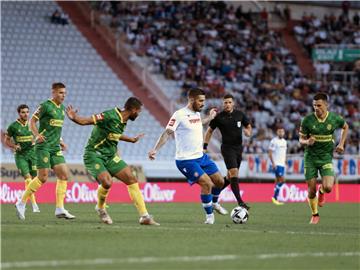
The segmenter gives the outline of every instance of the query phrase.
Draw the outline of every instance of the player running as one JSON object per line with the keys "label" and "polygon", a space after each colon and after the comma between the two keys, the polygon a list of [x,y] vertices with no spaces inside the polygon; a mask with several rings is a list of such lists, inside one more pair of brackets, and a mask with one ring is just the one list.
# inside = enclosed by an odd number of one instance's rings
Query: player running
{"label": "player running", "polygon": [[274,194],[272,198],[272,202],[276,205],[283,205],[284,203],[278,201],[278,196],[281,188],[284,183],[285,179],[284,180],[286,160],[287,143],[284,138],[285,134],[285,129],[281,126],[276,126],[276,132],[277,136],[273,138],[270,142],[268,153],[272,166],[273,171],[275,175],[275,183]]}
{"label": "player running", "polygon": [[[25,220],[25,208],[27,200],[48,180],[49,168],[53,169],[57,177],[56,192],[56,203],[55,216],[58,218],[72,219],[76,218],[64,208],[64,201],[67,188],[68,170],[62,151],[67,147],[61,139],[61,135],[65,114],[65,108],[63,104],[66,94],[66,88],[63,83],[59,82],[52,85],[52,99],[45,101],[41,104],[33,115],[30,121],[30,128],[35,138],[35,151],[37,170],[37,175],[30,183],[26,189],[21,199],[16,204],[16,211],[18,216],[21,220]],[[36,124],[39,120],[40,125],[38,130]]]}
{"label": "player running", "polygon": [[[334,140],[333,135],[335,130],[341,128],[341,137],[338,145],[336,146],[335,151],[341,155],[344,151],[344,147],[349,127],[345,121],[340,115],[328,111],[328,96],[324,93],[317,93],[313,99],[313,107],[316,112],[306,116],[302,121],[300,129],[300,136],[299,141],[306,146],[304,156],[304,172],[308,187],[308,200],[312,214],[310,224],[317,224],[320,219],[318,211],[318,206],[321,207],[325,204],[325,197],[324,193],[330,193],[334,183],[334,173],[332,160],[334,147]],[[321,179],[321,184],[318,191],[318,199],[316,195],[316,180],[318,176],[318,171],[320,171]]]}
{"label": "player running", "polygon": [[[237,201],[238,205],[243,207],[249,210],[250,207],[242,200],[239,188],[239,180],[238,176],[242,158],[242,133],[244,129],[245,136],[250,137],[252,133],[252,128],[247,116],[243,112],[234,109],[235,105],[233,95],[228,94],[223,97],[223,111],[216,115],[216,116],[210,123],[205,135],[205,138],[203,147],[205,151],[213,133],[216,128],[220,130],[222,137],[221,151],[227,170],[227,175],[225,179],[225,187],[230,184],[233,193]],[[213,202],[217,201],[217,197],[213,197]]]}
{"label": "player running", "polygon": [[202,120],[200,116],[200,112],[204,106],[205,100],[205,94],[203,90],[199,88],[194,88],[189,91],[188,96],[188,102],[187,106],[175,112],[167,125],[165,130],[158,139],[154,147],[148,154],[150,160],[154,160],[156,155],[159,150],[168,140],[171,134],[175,133],[176,153],[176,165],[179,170],[187,179],[189,184],[192,185],[195,183],[199,184],[201,188],[201,199],[203,207],[206,213],[206,217],[205,224],[214,224],[215,220],[213,212],[213,205],[212,200],[213,196],[219,196],[220,192],[224,185],[224,181],[215,163],[209,158],[207,154],[203,152],[203,126],[211,121],[216,115],[216,110],[212,109],[208,117]]}
{"label": "player running", "polygon": [[105,208],[106,204],[106,200],[113,182],[111,177],[115,176],[119,180],[126,184],[130,197],[138,211],[140,216],[139,223],[142,225],[159,225],[148,212],[141,192],[139,186],[138,181],[132,173],[130,168],[126,163],[117,153],[117,145],[119,141],[123,141],[135,143],[145,135],[140,134],[132,138],[123,134],[127,124],[128,120],[135,121],[141,111],[143,103],[135,97],[130,97],[126,102],[123,110],[116,108],[88,117],[82,117],[77,115],[77,110],[74,110],[71,105],[67,107],[66,112],[69,118],[74,122],[80,125],[94,125],[92,132],[85,149],[84,160],[86,168],[97,181],[101,184],[97,190],[98,200],[95,209],[102,222],[106,224],[112,224],[113,222]]}
{"label": "player running", "polygon": [[[29,116],[29,108],[26,104],[22,104],[18,106],[17,110],[19,117],[16,121],[10,124],[5,135],[5,144],[14,151],[15,163],[21,174],[24,178],[25,182],[25,190],[33,178],[37,175],[36,166],[36,159],[34,150],[33,137],[32,133],[29,128],[28,118]],[[34,213],[41,212],[36,202],[36,199],[33,193],[30,197],[32,208]]]}

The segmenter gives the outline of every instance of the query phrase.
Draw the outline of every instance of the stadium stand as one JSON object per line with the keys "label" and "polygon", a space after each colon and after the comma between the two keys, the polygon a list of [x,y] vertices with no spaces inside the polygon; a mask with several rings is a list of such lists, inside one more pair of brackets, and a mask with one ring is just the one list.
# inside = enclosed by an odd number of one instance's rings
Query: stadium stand
{"label": "stadium stand", "polygon": [[255,13],[218,2],[182,2],[135,2],[131,3],[102,1],[93,4],[95,9],[100,12],[100,23],[108,26],[126,39],[130,47],[137,55],[132,59],[142,66],[146,66],[165,94],[183,104],[186,90],[190,85],[198,85],[204,88],[212,99],[208,102],[209,106],[222,104],[220,98],[224,92],[231,92],[236,96],[239,107],[251,114],[255,125],[253,139],[245,142],[245,153],[265,153],[275,125],[280,122],[284,123],[290,142],[289,153],[301,153],[302,149],[298,143],[298,129],[301,118],[312,110],[311,105],[312,94],[318,91],[325,91],[331,95],[331,110],[342,114],[351,126],[347,151],[351,154],[359,153],[359,85],[350,86],[337,83],[330,84],[302,74],[294,56],[284,45],[281,32],[269,29],[267,19],[262,12]]}
{"label": "stadium stand", "polygon": [[[55,10],[62,12],[61,8],[54,2],[2,2],[2,33],[1,37],[2,49],[1,62],[2,82],[2,92],[1,101],[2,105],[1,118],[2,131],[17,117],[16,109],[19,104],[24,103],[28,104],[33,112],[38,104],[50,97],[51,84],[55,81],[62,81],[67,85],[68,95],[64,104],[71,104],[80,109],[80,115],[88,115],[106,110],[116,106],[121,107],[125,101],[132,94],[124,83],[116,76],[91,45],[69,20],[69,24],[53,24],[50,19]],[[147,159],[147,152],[162,131],[162,126],[145,107],[137,122],[129,123],[126,133],[131,136],[143,132],[147,135],[136,144],[120,142],[120,151],[125,160],[134,162]],[[91,127],[80,127],[66,119],[63,130],[63,138],[70,148],[65,156],[69,162],[82,163],[83,150],[91,131]],[[159,155],[159,160],[171,159],[174,154],[174,144],[167,144]],[[10,150],[2,147],[2,162],[13,162],[13,156]]]}

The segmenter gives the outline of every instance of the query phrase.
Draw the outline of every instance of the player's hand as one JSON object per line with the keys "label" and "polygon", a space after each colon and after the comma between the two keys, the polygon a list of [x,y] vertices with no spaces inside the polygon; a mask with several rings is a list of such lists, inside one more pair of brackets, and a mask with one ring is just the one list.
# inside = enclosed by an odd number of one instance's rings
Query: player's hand
{"label": "player's hand", "polygon": [[40,134],[35,138],[35,141],[38,143],[43,143],[46,139],[46,137],[44,135]]}
{"label": "player's hand", "polygon": [[211,120],[215,118],[217,114],[217,109],[216,108],[212,108],[209,113],[209,116]]}
{"label": "player's hand", "polygon": [[275,171],[276,167],[276,165],[274,164],[272,164],[272,170]]}
{"label": "player's hand", "polygon": [[156,150],[152,149],[150,152],[149,150],[148,157],[150,160],[155,160]]}
{"label": "player's hand", "polygon": [[344,146],[339,144],[336,148],[335,151],[339,154],[343,154],[344,152]]}
{"label": "player's hand", "polygon": [[308,145],[313,145],[315,142],[315,137],[311,136],[308,140]]}
{"label": "player's hand", "polygon": [[133,143],[135,143],[139,140],[145,136],[145,135],[146,134],[142,133],[140,134],[139,134],[132,139],[134,140]]}
{"label": "player's hand", "polygon": [[73,120],[76,116],[76,115],[78,112],[78,110],[73,108],[72,105],[68,105],[66,109],[66,113],[69,119]]}
{"label": "player's hand", "polygon": [[21,149],[21,146],[18,144],[16,144],[13,149],[15,152],[18,151],[22,150]]}
{"label": "player's hand", "polygon": [[60,146],[62,151],[67,151],[68,147],[64,142],[60,142]]}

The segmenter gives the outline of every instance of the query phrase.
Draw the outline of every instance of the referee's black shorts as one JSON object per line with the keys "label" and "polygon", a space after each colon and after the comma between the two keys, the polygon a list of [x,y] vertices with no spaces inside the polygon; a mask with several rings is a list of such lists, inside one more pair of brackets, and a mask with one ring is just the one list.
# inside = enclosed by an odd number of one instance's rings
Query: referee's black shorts
{"label": "referee's black shorts", "polygon": [[221,152],[224,159],[224,161],[228,170],[234,168],[235,168],[239,169],[241,164],[242,158],[242,146],[238,146],[226,145],[222,144],[221,147]]}

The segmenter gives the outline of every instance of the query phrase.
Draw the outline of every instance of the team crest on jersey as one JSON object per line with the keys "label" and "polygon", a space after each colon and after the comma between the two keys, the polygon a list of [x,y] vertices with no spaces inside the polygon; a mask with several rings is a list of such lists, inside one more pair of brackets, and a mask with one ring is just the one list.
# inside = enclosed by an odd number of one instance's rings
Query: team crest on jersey
{"label": "team crest on jersey", "polygon": [[48,157],[44,157],[43,160],[44,163],[47,163],[48,161]]}
{"label": "team crest on jersey", "polygon": [[240,128],[241,126],[241,121],[237,121],[237,127]]}
{"label": "team crest on jersey", "polygon": [[199,175],[198,171],[197,173],[196,171],[194,174],[194,177],[198,177]]}
{"label": "team crest on jersey", "polygon": [[168,125],[172,127],[172,125],[173,127],[176,121],[176,119],[172,119],[170,120]]}
{"label": "team crest on jersey", "polygon": [[100,169],[100,164],[95,164],[95,168],[96,170]]}
{"label": "team crest on jersey", "polygon": [[333,125],[329,124],[327,126],[327,130],[331,130],[332,126]]}

